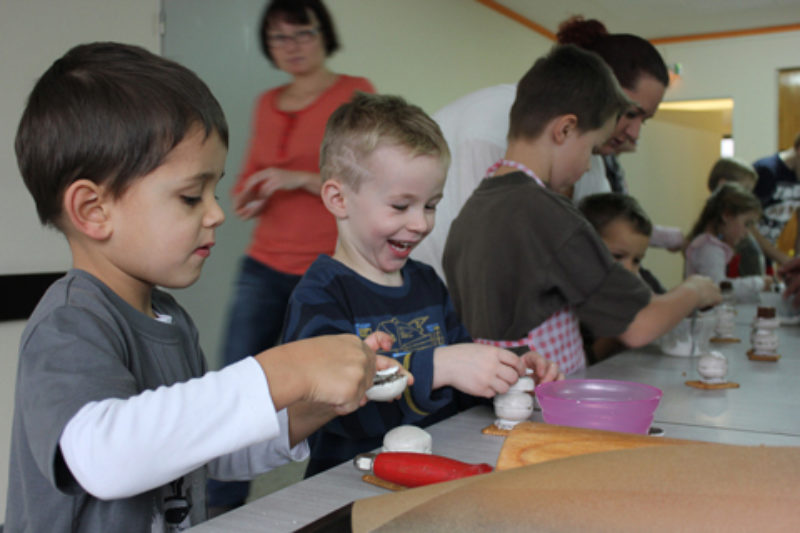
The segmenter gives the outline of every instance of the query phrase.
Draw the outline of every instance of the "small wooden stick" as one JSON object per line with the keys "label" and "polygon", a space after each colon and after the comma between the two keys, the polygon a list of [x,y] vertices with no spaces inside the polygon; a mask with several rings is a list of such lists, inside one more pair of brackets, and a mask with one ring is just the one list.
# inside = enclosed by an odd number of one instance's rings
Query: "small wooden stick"
{"label": "small wooden stick", "polygon": [[737,383],[733,382],[715,383],[706,383],[700,380],[691,380],[685,382],[686,385],[692,387],[700,389],[713,390],[719,389],[738,388],[741,386]]}
{"label": "small wooden stick", "polygon": [[502,436],[508,436],[511,430],[502,429],[498,427],[493,423],[492,424],[482,429],[482,433],[487,435]]}
{"label": "small wooden stick", "polygon": [[780,355],[772,355],[756,354],[753,349],[747,350],[747,355],[748,359],[756,361],[777,362],[781,357]]}
{"label": "small wooden stick", "polygon": [[382,479],[378,477],[371,474],[366,474],[362,476],[362,480],[366,482],[377,486],[383,488],[394,491],[399,491],[406,490],[407,487],[388,481]]}

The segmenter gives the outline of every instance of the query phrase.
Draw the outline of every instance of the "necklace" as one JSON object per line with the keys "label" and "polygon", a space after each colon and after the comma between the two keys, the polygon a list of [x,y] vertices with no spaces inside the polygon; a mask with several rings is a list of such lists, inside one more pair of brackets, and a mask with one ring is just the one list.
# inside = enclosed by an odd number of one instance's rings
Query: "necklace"
{"label": "necklace", "polygon": [[486,170],[486,177],[489,177],[493,175],[495,171],[504,166],[517,169],[521,171],[533,179],[536,183],[545,188],[546,188],[546,184],[530,169],[526,166],[518,162],[512,160],[500,159]]}

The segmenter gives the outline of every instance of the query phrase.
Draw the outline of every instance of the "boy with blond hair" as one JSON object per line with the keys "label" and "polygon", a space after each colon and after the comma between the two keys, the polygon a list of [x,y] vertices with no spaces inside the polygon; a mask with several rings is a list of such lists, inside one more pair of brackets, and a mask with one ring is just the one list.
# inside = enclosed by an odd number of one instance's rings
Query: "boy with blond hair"
{"label": "boy with blond hair", "polygon": [[64,233],[73,257],[72,269],[47,290],[29,320],[21,339],[10,460],[5,532],[179,531],[205,520],[205,476],[242,480],[308,454],[303,438],[332,417],[359,407],[378,367],[396,364],[387,358],[376,359],[374,350],[388,345],[386,336],[376,335],[365,342],[352,335],[322,337],[269,349],[216,372],[208,372],[192,320],[170,295],[156,287],[182,288],[196,282],[225,215],[214,197],[227,155],[228,128],[221,108],[205,84],[192,71],[137,47],[115,43],[95,43],[74,47],[47,70],[32,91],[18,129],[16,149],[21,174],[34,199],[41,221]]}
{"label": "boy with blond hair", "polygon": [[430,266],[408,259],[412,249],[432,230],[437,201],[441,198],[450,153],[437,125],[421,109],[393,96],[359,94],[330,117],[321,149],[322,200],[336,218],[339,233],[334,256],[320,256],[308,270],[290,298],[283,340],[288,341],[332,333],[353,332],[363,338],[379,330],[390,334],[394,342],[390,354],[415,375],[415,384],[406,390],[401,400],[392,404],[370,402],[355,413],[332,420],[310,438],[311,458],[306,473],[307,477],[381,445],[385,432],[401,424],[427,425],[455,413],[464,396],[490,397],[505,392],[530,366],[538,380],[551,380],[558,377],[557,369],[532,352],[521,358],[506,350],[473,344],[453,309],[446,288]]}
{"label": "boy with blond hair", "polygon": [[614,261],[602,240],[567,198],[557,192],[574,184],[588,167],[591,153],[609,138],[618,117],[630,104],[607,66],[597,55],[563,44],[538,60],[520,81],[510,114],[509,143],[505,154],[471,196],[451,226],[443,258],[444,269],[455,307],[476,341],[503,347],[536,350],[570,374],[586,366],[578,319],[596,336],[618,337],[628,346],[642,346],[669,330],[694,309],[719,302],[719,289],[706,277],[692,277],[667,294],[654,296],[642,280]]}

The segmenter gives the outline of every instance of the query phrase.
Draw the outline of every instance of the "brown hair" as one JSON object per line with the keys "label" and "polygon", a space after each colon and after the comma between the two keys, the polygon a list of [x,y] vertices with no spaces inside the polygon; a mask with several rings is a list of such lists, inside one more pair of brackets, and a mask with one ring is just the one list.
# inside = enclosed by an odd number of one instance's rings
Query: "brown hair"
{"label": "brown hair", "polygon": [[628,222],[637,233],[650,237],[653,229],[652,223],[648,216],[636,199],[626,194],[610,192],[590,195],[582,199],[579,205],[579,209],[587,220],[592,224],[598,234],[602,234],[605,227],[615,220],[622,219]]}
{"label": "brown hair", "polygon": [[758,178],[758,176],[752,165],[740,159],[732,158],[720,158],[713,166],[710,172],[708,180],[708,189],[712,192],[717,189],[720,181],[740,183],[747,180],[752,180],[754,185]]}
{"label": "brown hair", "polygon": [[34,199],[41,223],[57,225],[62,211],[63,194],[70,184],[82,178],[105,184],[115,197],[120,197],[130,183],[161,165],[169,152],[181,142],[190,129],[199,125],[205,129],[206,137],[215,131],[227,147],[228,127],[221,107],[204,82],[187,68],[136,46],[110,42],[77,45],[52,64],[36,83],[29,97],[18,128],[15,145],[18,164],[24,181]]}
{"label": "brown hair", "polygon": [[623,92],[609,68],[598,55],[581,49],[574,45],[555,45],[548,54],[538,59],[518,83],[516,97],[510,112],[509,140],[520,138],[532,139],[538,137],[550,121],[559,116],[574,114],[577,118],[579,131],[584,132],[601,128],[610,118],[617,117],[632,104]]}
{"label": "brown hair", "polygon": [[688,238],[689,242],[710,228],[715,235],[721,230],[724,215],[737,215],[753,211],[761,213],[761,203],[754,195],[735,182],[721,184],[709,197]]}

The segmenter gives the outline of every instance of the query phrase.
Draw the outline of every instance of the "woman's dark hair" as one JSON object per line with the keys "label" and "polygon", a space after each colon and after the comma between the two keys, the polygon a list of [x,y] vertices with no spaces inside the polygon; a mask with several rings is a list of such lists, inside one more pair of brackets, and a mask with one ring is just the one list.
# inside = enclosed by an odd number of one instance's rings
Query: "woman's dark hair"
{"label": "woman's dark hair", "polygon": [[622,219],[628,222],[637,233],[650,237],[653,229],[651,220],[635,198],[623,193],[601,193],[590,195],[580,201],[579,210],[595,229],[601,235],[606,226],[615,220]]}
{"label": "woman's dark hair", "polygon": [[669,74],[663,59],[655,47],[645,39],[631,34],[610,34],[602,23],[595,19],[586,20],[581,16],[574,16],[560,24],[557,34],[557,42],[561,44],[573,44],[596,53],[602,57],[612,70],[621,86],[626,89],[633,90],[642,74],[650,75],[666,87],[669,82]]}
{"label": "woman's dark hair", "polygon": [[267,37],[267,31],[271,25],[279,21],[283,21],[290,24],[301,25],[313,24],[315,19],[319,26],[318,28],[322,36],[327,56],[331,56],[340,46],[332,18],[321,0],[272,0],[266,7],[261,17],[260,30],[260,40],[262,51],[269,61],[274,65],[274,60],[272,56]]}

